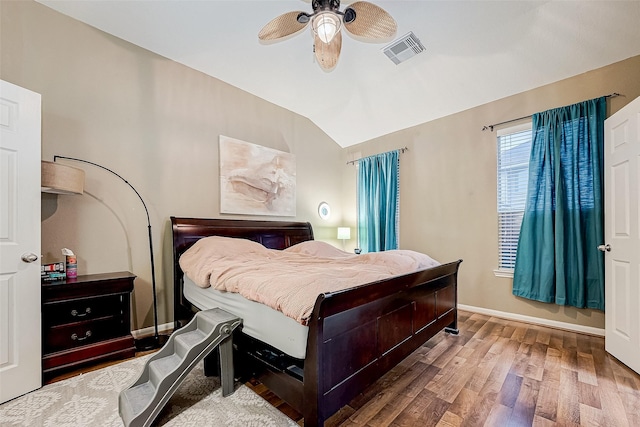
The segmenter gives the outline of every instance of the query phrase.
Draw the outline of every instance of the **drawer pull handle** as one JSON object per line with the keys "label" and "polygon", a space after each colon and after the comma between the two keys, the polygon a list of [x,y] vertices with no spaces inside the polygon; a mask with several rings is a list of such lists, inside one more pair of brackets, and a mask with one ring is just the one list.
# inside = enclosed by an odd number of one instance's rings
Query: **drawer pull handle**
{"label": "drawer pull handle", "polygon": [[74,317],[83,317],[91,313],[91,308],[89,307],[88,306],[85,310],[85,312],[81,314],[76,310],[74,308],[71,312],[71,315]]}
{"label": "drawer pull handle", "polygon": [[74,332],[71,336],[71,339],[75,341],[81,341],[85,340],[90,337],[91,337],[92,333],[90,330],[86,331],[86,332],[84,337],[77,337],[79,336],[75,333]]}

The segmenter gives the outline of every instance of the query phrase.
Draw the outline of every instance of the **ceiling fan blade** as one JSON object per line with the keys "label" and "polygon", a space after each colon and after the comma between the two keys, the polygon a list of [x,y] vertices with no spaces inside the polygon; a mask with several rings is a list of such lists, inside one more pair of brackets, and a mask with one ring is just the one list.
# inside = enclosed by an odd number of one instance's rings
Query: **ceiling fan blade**
{"label": "ceiling fan blade", "polygon": [[358,1],[351,4],[347,9],[352,9],[355,13],[355,19],[350,22],[345,22],[345,28],[352,34],[361,37],[371,39],[385,39],[394,36],[397,30],[397,25],[392,16],[380,7],[366,1]]}
{"label": "ceiling fan blade", "polygon": [[301,30],[308,25],[308,22],[299,23],[297,17],[301,14],[307,15],[303,12],[298,12],[294,11],[283,14],[275,18],[265,25],[259,33],[258,38],[263,41],[274,40],[288,36]]}
{"label": "ceiling fan blade", "polygon": [[316,34],[314,40],[314,53],[320,67],[325,71],[330,71],[334,69],[337,64],[341,50],[342,40],[341,32],[338,32],[329,43],[324,43]]}

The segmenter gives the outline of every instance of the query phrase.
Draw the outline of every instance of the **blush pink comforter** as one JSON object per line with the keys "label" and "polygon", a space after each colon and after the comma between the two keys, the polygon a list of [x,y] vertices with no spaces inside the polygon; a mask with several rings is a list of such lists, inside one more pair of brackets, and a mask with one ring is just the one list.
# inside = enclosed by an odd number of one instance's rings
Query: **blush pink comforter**
{"label": "blush pink comforter", "polygon": [[210,286],[219,291],[235,292],[250,300],[265,304],[306,325],[311,314],[317,296],[322,293],[333,292],[379,280],[439,265],[437,261],[424,254],[408,250],[399,250],[355,255],[341,251],[326,243],[317,241],[304,242],[281,251],[268,249],[260,244],[249,240],[214,236],[201,239],[182,255],[179,262],[184,273],[199,286],[206,288]]}

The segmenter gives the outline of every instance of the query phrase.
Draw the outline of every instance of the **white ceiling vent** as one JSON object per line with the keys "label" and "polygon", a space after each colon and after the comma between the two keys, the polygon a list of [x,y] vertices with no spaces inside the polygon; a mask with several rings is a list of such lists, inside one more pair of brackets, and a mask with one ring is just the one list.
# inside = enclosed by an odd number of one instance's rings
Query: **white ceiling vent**
{"label": "white ceiling vent", "polygon": [[396,65],[409,59],[425,50],[425,48],[413,32],[409,32],[409,33],[384,48],[383,51],[391,61],[393,61]]}

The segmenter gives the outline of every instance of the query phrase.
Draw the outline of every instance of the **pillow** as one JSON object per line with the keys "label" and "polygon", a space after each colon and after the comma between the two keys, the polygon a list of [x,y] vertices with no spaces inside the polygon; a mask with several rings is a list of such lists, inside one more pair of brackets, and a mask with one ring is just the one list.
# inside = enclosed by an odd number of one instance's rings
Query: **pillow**
{"label": "pillow", "polygon": [[190,248],[184,254],[203,251],[209,255],[218,254],[231,255],[256,252],[261,252],[269,250],[261,244],[251,240],[240,238],[235,238],[219,236],[209,236],[199,240]]}
{"label": "pillow", "polygon": [[247,239],[216,236],[211,236],[200,239],[181,255],[179,262],[182,271],[197,284],[202,287],[208,287],[210,283],[211,272],[216,261],[231,258],[251,257],[251,254],[257,254],[271,251],[259,243]]}
{"label": "pillow", "polygon": [[303,254],[319,257],[328,258],[342,258],[354,255],[344,251],[343,251],[325,242],[319,241],[312,240],[299,243],[283,250],[283,252]]}

